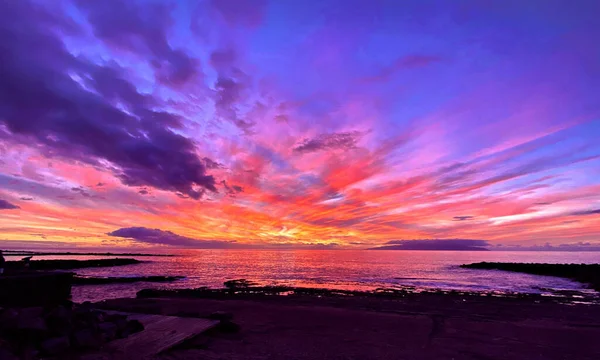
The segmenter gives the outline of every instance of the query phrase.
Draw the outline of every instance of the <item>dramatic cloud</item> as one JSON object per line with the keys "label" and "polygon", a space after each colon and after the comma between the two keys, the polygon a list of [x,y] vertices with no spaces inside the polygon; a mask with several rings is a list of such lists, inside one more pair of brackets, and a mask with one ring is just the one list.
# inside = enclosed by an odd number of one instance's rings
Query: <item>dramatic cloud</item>
{"label": "dramatic cloud", "polygon": [[19,207],[5,200],[1,199],[0,200],[0,210],[3,210],[18,209]]}
{"label": "dramatic cloud", "polygon": [[[96,65],[69,53],[58,38],[45,26],[61,28],[66,26],[46,14],[43,9],[27,3],[27,1],[3,3],[0,16],[0,59],[3,65],[0,71],[0,137],[11,137],[11,141],[35,142],[47,155],[71,159],[110,169],[125,185],[136,186],[146,185],[169,191],[178,191],[196,199],[206,190],[216,191],[214,178],[206,174],[203,162],[196,154],[194,142],[170,129],[178,124],[177,116],[147,108],[143,97],[120,74],[120,70]],[[109,93],[129,105],[136,116],[120,108],[108,97]],[[90,87],[97,88],[95,92],[85,90],[71,74],[88,78]],[[35,57],[31,57],[31,50],[25,44],[38,44]],[[2,135],[2,123],[9,132]],[[130,25],[134,28],[139,25],[134,20]],[[19,39],[13,36],[18,33]]]}
{"label": "dramatic cloud", "polygon": [[469,251],[490,250],[486,247],[490,246],[489,242],[484,240],[458,239],[429,239],[427,240],[398,240],[390,241],[384,246],[372,248],[374,250],[440,250],[463,251]]}
{"label": "dramatic cloud", "polygon": [[115,0],[98,1],[90,0],[75,0],[79,7],[85,11],[97,37],[111,46],[132,52],[138,56],[144,54],[152,59],[151,63],[156,72],[158,79],[169,84],[178,85],[184,84],[199,74],[199,63],[183,51],[171,47],[167,35],[172,23],[171,13],[174,7],[169,4],[157,2],[145,3],[138,6],[135,2]]}
{"label": "dramatic cloud", "polygon": [[329,134],[322,134],[312,139],[305,139],[292,149],[296,152],[303,153],[314,152],[324,150],[333,150],[337,149],[346,150],[356,148],[358,142],[363,134],[358,131],[351,131],[353,132],[348,132]]}
{"label": "dramatic cloud", "polygon": [[235,247],[235,242],[231,241],[216,241],[196,239],[178,235],[170,231],[167,231],[142,227],[130,227],[128,228],[122,228],[109,233],[107,235],[111,236],[131,239],[139,242],[157,245],[166,245],[178,247],[207,248],[205,249],[220,248],[228,248]]}

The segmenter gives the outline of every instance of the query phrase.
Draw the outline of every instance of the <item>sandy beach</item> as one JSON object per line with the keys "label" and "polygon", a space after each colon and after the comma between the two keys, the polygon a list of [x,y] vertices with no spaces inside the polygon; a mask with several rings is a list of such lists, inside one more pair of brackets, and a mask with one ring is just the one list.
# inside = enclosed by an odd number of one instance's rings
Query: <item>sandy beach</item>
{"label": "sandy beach", "polygon": [[205,317],[216,311],[230,312],[241,330],[235,334],[213,331],[159,355],[160,359],[585,359],[600,358],[600,309],[597,305],[563,304],[547,301],[439,294],[425,294],[395,299],[359,297],[268,296],[257,298],[213,299],[169,298],[151,299],[113,299],[96,304],[103,308],[135,312],[196,317]]}

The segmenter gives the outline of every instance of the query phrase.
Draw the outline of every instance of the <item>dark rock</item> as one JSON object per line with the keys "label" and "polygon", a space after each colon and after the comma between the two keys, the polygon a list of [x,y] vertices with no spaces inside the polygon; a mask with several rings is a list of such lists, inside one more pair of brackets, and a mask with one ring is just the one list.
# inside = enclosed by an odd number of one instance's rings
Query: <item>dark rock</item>
{"label": "dark rock", "polygon": [[37,332],[42,333],[48,330],[47,326],[43,318],[39,317],[24,316],[20,313],[17,320],[16,328],[23,331],[33,332]]}
{"label": "dark rock", "polygon": [[126,330],[128,326],[128,322],[127,317],[126,315],[114,314],[110,314],[112,315],[107,315],[106,320],[108,322],[113,323],[116,327],[117,338],[118,337],[124,337],[125,330]]}
{"label": "dark rock", "polygon": [[111,341],[117,337],[118,329],[116,324],[109,322],[105,322],[100,324],[99,325],[99,329],[105,342]]}
{"label": "dark rock", "polygon": [[0,348],[0,359],[3,360],[19,360],[19,358],[15,355],[8,349],[1,347]]}
{"label": "dark rock", "polygon": [[224,286],[227,288],[232,289],[246,288],[251,287],[257,285],[256,283],[245,279],[235,279],[233,280],[229,280],[224,282]]}
{"label": "dark rock", "polygon": [[221,332],[228,333],[236,333],[240,331],[240,327],[238,324],[231,321],[221,321],[217,327]]}
{"label": "dark rock", "polygon": [[44,308],[42,307],[25,307],[27,308],[23,308],[19,309],[19,317],[27,317],[31,318],[36,317],[41,317],[44,313]]}
{"label": "dark rock", "polygon": [[134,333],[139,332],[144,330],[144,326],[140,321],[136,320],[129,320],[127,323],[127,328],[131,331],[129,332]]}
{"label": "dark rock", "polygon": [[65,335],[69,333],[72,329],[72,312],[67,308],[63,306],[57,306],[49,312],[46,316],[46,323],[51,333],[58,335]]}
{"label": "dark rock", "polygon": [[229,321],[233,319],[233,314],[232,314],[228,312],[221,311],[217,311],[212,313],[209,315],[209,318],[214,320]]}
{"label": "dark rock", "polygon": [[21,359],[25,360],[29,360],[38,359],[40,354],[40,351],[39,351],[35,348],[33,346],[29,346],[22,350],[21,349],[20,355],[19,353]]}
{"label": "dark rock", "polygon": [[178,311],[173,314],[173,316],[182,317],[199,318],[204,316],[201,315],[203,314],[198,311],[188,311],[184,310],[182,311]]}
{"label": "dark rock", "polygon": [[0,330],[5,330],[12,329],[16,328],[17,322],[17,321],[19,314],[15,309],[7,308],[9,309],[3,309],[0,313]]}
{"label": "dark rock", "polygon": [[40,344],[40,348],[44,354],[51,355],[56,355],[64,352],[68,350],[70,346],[70,341],[68,336],[64,336],[60,337],[50,338],[45,340]]}
{"label": "dark rock", "polygon": [[126,337],[134,333],[136,333],[144,330],[144,325],[140,322],[137,320],[129,320],[125,328],[119,335],[122,337]]}
{"label": "dark rock", "polygon": [[99,348],[103,343],[102,335],[98,332],[91,329],[84,329],[75,332],[72,336],[72,342],[77,348],[94,349]]}

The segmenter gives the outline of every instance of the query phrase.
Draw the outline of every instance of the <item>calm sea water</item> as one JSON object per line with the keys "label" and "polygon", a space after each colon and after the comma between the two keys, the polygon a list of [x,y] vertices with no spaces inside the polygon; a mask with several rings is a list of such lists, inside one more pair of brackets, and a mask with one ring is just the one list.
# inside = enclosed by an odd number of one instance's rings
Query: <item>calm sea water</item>
{"label": "calm sea water", "polygon": [[[419,289],[455,289],[473,291],[509,291],[529,293],[550,293],[554,290],[571,290],[587,294],[594,293],[579,283],[559,278],[497,271],[461,269],[457,265],[483,261],[565,263],[600,263],[600,253],[588,252],[583,253],[567,252],[495,252],[420,251],[312,250],[305,251],[229,250],[190,250],[178,252],[176,257],[139,257],[145,263],[109,268],[94,268],[77,270],[79,274],[94,276],[180,275],[187,278],[173,283],[149,283],[115,284],[92,286],[76,286],[73,291],[74,300],[80,301],[122,297],[134,297],[137,291],[144,288],[191,288],[203,286],[221,287],[226,280],[242,278],[265,284],[280,284],[341,289],[369,290],[381,287],[398,288],[409,286]],[[88,256],[80,256],[76,258],[93,258]]]}

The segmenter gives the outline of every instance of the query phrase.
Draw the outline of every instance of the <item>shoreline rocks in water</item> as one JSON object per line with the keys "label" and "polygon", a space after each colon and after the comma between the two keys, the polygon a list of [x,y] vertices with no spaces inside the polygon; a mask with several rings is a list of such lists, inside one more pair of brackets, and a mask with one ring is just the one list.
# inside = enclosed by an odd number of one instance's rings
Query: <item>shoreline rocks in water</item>
{"label": "shoreline rocks in water", "polygon": [[172,282],[186,278],[182,276],[150,276],[128,277],[92,277],[77,275],[75,275],[73,279],[73,285],[99,285],[103,284],[124,283],[147,282]]}
{"label": "shoreline rocks in water", "polygon": [[[296,297],[341,298],[350,297],[359,298],[398,299],[443,296],[450,298],[466,298],[499,297],[510,299],[525,299],[542,302],[569,302],[573,300],[571,294],[561,294],[557,293],[552,297],[548,297],[541,294],[531,293],[506,292],[494,291],[484,292],[453,290],[431,289],[419,289],[411,287],[406,287],[401,289],[393,288],[381,288],[369,291],[332,289],[284,286],[259,286],[252,282],[244,279],[225,281],[225,288],[212,288],[204,287],[189,289],[143,289],[137,292],[137,299],[156,298],[179,298],[202,299],[260,299],[278,297]],[[591,296],[585,301],[597,302],[598,298]]]}
{"label": "shoreline rocks in water", "polygon": [[128,320],[126,315],[106,313],[85,305],[75,305],[69,302],[64,302],[63,304],[50,307],[8,308],[0,309],[0,354],[9,354],[17,358],[35,358],[51,356],[60,356],[75,351],[98,349],[104,344],[115,339],[126,337],[145,328],[138,320]]}
{"label": "shoreline rocks in water", "polygon": [[[30,260],[28,267],[31,270],[66,270],[82,268],[99,267],[108,267],[128,265],[143,263],[142,261],[131,258],[116,258],[112,259],[102,259],[80,260]],[[5,267],[8,270],[18,270],[24,268],[24,263],[21,261],[7,261]]]}
{"label": "shoreline rocks in water", "polygon": [[512,263],[490,262],[478,262],[480,263],[464,264],[459,267],[463,268],[489,270],[498,270],[516,272],[538,275],[559,277],[566,278],[590,285],[595,291],[600,291],[600,264],[558,264],[536,263]]}

